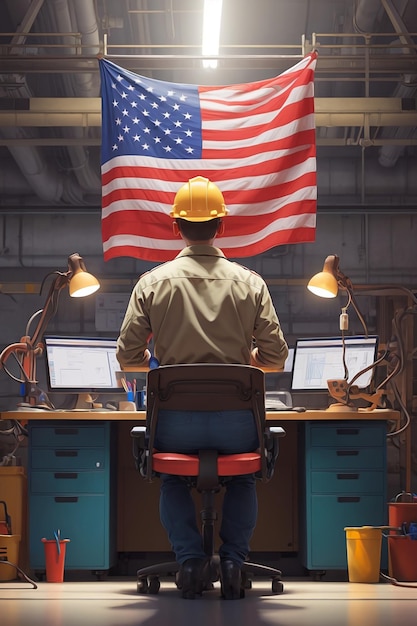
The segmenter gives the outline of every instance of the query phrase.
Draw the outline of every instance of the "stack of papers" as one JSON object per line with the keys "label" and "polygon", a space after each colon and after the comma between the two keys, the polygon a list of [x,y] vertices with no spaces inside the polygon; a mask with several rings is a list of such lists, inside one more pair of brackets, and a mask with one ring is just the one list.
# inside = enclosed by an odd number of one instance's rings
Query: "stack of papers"
{"label": "stack of papers", "polygon": [[292,406],[292,399],[290,393],[283,391],[279,392],[273,391],[267,391],[265,395],[265,406],[266,410],[291,410]]}

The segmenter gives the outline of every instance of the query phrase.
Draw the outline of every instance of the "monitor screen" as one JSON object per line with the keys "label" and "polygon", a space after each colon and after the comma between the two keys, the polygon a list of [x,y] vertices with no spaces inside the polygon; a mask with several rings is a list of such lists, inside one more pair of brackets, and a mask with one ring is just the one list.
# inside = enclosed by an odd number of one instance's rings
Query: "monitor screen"
{"label": "monitor screen", "polygon": [[116,374],[121,369],[116,357],[116,340],[103,337],[93,337],[44,336],[43,341],[45,346],[46,364],[48,387],[51,392],[81,392],[99,393],[116,391],[120,393],[122,389],[118,382]]}
{"label": "monitor screen", "polygon": [[[342,337],[332,337],[328,338],[303,338],[296,341],[292,374],[291,391],[328,391],[327,380],[332,379],[344,379],[345,375],[343,363],[343,350]],[[376,360],[378,344],[378,336],[349,336],[344,338],[345,344],[345,360],[348,371],[348,381],[350,382],[356,374],[370,365]],[[370,385],[374,372],[374,368],[372,368],[355,380],[354,384],[361,388],[365,388]]]}

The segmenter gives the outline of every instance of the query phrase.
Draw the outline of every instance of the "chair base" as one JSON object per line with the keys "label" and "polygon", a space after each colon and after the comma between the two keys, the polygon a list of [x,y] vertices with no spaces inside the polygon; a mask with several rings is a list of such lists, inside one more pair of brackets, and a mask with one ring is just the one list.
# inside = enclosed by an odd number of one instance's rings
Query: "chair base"
{"label": "chair base", "polygon": [[[143,594],[158,594],[160,587],[160,579],[173,577],[178,588],[178,575],[180,567],[177,562],[173,561],[156,564],[142,568],[137,571],[137,592]],[[270,567],[265,565],[253,563],[248,561],[243,563],[242,568],[242,592],[241,597],[244,597],[244,590],[252,588],[252,582],[254,577],[267,578],[271,578],[271,590],[273,594],[280,594],[285,590],[282,581],[282,572],[278,569]],[[210,559],[211,575],[211,583],[205,587],[204,591],[209,591],[214,588],[213,583],[220,579],[220,560],[217,554]]]}

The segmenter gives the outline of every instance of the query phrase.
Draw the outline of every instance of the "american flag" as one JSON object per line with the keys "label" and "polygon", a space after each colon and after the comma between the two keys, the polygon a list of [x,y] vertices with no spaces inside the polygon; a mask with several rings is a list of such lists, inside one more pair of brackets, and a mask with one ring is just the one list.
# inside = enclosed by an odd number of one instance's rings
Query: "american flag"
{"label": "american flag", "polygon": [[229,213],[225,221],[225,234],[215,242],[229,258],[253,256],[279,245],[314,241],[316,216],[316,171],[314,103],[314,72],[317,56],[313,51],[294,66],[276,77],[252,83],[211,87],[166,82],[138,75],[123,69],[106,59],[100,59],[102,114],[102,229],[104,259],[126,256],[155,261],[165,261],[174,258],[184,244],[172,234],[172,220],[169,216],[176,191],[191,178],[200,174],[215,182],[223,193]]}

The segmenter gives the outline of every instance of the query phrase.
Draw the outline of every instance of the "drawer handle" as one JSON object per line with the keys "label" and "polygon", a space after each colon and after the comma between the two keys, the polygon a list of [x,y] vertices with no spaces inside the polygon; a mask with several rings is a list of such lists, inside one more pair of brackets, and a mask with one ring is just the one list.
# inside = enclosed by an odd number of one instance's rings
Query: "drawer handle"
{"label": "drawer handle", "polygon": [[57,435],[76,435],[79,433],[79,429],[74,427],[67,427],[65,428],[63,427],[59,427],[54,429],[54,433]]}
{"label": "drawer handle", "polygon": [[54,477],[57,479],[77,479],[78,477],[78,473],[72,472],[58,472],[54,474]]}
{"label": "drawer handle", "polygon": [[60,503],[74,503],[78,502],[78,497],[70,496],[66,497],[62,496],[58,497],[54,497],[55,502]]}
{"label": "drawer handle", "polygon": [[337,450],[336,453],[337,456],[357,456],[359,453],[359,451],[357,450]]}
{"label": "drawer handle", "polygon": [[356,496],[339,496],[337,499],[338,502],[345,503],[359,502],[360,501],[360,497]]}
{"label": "drawer handle", "polygon": [[58,457],[77,457],[78,455],[78,451],[76,450],[55,450],[55,456]]}
{"label": "drawer handle", "polygon": [[337,474],[337,479],[340,480],[355,480],[359,478],[359,474],[355,473],[341,473]]}
{"label": "drawer handle", "polygon": [[359,433],[359,429],[357,428],[338,428],[337,427],[336,432],[338,435],[358,435]]}

